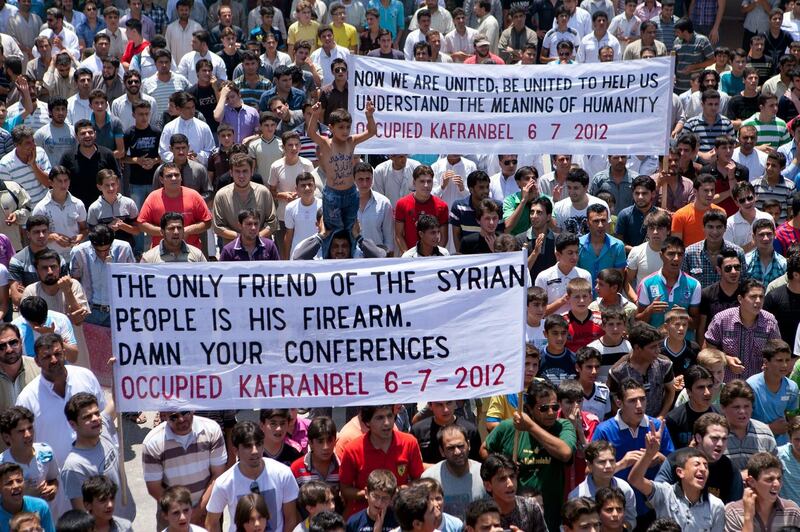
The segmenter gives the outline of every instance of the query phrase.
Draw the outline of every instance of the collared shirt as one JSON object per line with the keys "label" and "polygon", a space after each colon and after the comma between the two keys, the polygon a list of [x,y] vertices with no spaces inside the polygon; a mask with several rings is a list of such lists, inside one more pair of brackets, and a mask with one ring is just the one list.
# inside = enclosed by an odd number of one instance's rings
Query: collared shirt
{"label": "collared shirt", "polygon": [[383,0],[369,0],[369,8],[377,9],[379,13],[379,24],[381,28],[390,31],[394,40],[397,36],[405,27],[405,20],[404,7],[403,3],[398,0],[388,0],[388,6],[384,6]]}
{"label": "collared shirt", "polygon": [[[607,384],[611,393],[615,396],[620,392],[622,382],[630,377],[643,385],[646,393],[647,403],[645,412],[648,416],[655,417],[660,412],[665,395],[665,386],[674,381],[675,376],[672,362],[665,357],[658,357],[648,366],[645,373],[639,372],[630,362],[631,355],[629,354],[621,357],[609,371]],[[636,431],[630,429],[633,437],[637,437]]]}
{"label": "collared shirt", "polygon": [[748,278],[756,279],[766,286],[772,281],[786,273],[787,269],[787,259],[773,250],[771,259],[765,270],[757,249],[755,249],[747,254],[747,269],[746,273]]}
{"label": "collared shirt", "polygon": [[[690,88],[690,73],[682,71],[686,66],[703,62],[713,57],[714,53],[710,42],[708,38],[695,32],[689,41],[684,41],[680,38],[674,38],[674,48],[676,52],[676,61],[675,92],[680,93]],[[657,36],[659,40],[665,41]]]}
{"label": "collared shirt", "polygon": [[238,213],[245,209],[254,209],[259,219],[259,228],[270,227],[273,234],[278,230],[278,225],[272,195],[267,187],[250,181],[249,186],[250,190],[245,201],[242,201],[241,197],[237,191],[235,183],[228,184],[218,191],[213,206],[213,212],[214,226],[234,231],[238,226]]}
{"label": "collared shirt", "polygon": [[243,105],[237,109],[225,104],[223,117],[220,123],[229,125],[233,128],[235,143],[240,143],[246,138],[251,136],[259,131],[259,114],[256,108],[247,105]]}
{"label": "collared shirt", "polygon": [[357,215],[361,230],[361,235],[365,238],[372,240],[376,244],[386,248],[391,253],[394,249],[394,223],[393,208],[387,197],[375,191],[371,191],[370,198],[363,209],[359,208]]}
{"label": "collared shirt", "polygon": [[333,49],[328,52],[323,48],[319,48],[312,52],[311,57],[312,62],[320,68],[322,72],[323,81],[323,85],[327,85],[334,82],[334,75],[331,69],[332,63],[335,59],[341,59],[348,60],[350,53],[347,48],[337,45]]}
{"label": "collared shirt", "polygon": [[171,252],[166,249],[162,240],[159,244],[146,252],[142,255],[141,262],[155,264],[173,262],[207,262],[200,249],[188,244],[184,240],[181,244],[181,250],[177,253]]}
{"label": "collared shirt", "polygon": [[621,60],[622,52],[620,44],[617,38],[608,32],[598,39],[594,32],[590,32],[581,39],[581,43],[576,55],[576,61],[580,63],[600,63],[599,50],[605,46],[610,46],[613,50],[613,60],[617,61]]}
{"label": "collared shirt", "polygon": [[413,182],[413,172],[420,163],[414,159],[408,158],[405,166],[398,170],[394,168],[392,160],[388,160],[381,163],[376,166],[373,174],[373,190],[386,196],[390,201],[393,206],[396,206],[399,199],[406,196],[415,190]]}
{"label": "collared shirt", "polygon": [[674,28],[675,24],[679,19],[677,16],[673,15],[670,20],[665,21],[660,13],[659,15],[650,19],[650,20],[656,24],[656,39],[664,44],[669,52],[673,51],[675,40],[675,32]]}
{"label": "collared shirt", "polygon": [[[33,215],[46,215],[49,219],[50,233],[57,233],[72,238],[80,234],[80,224],[86,222],[86,210],[84,204],[68,192],[64,202],[60,204],[52,198],[52,191],[48,191],[44,198],[35,206],[32,212]],[[69,256],[70,247],[64,247],[52,241],[47,245],[66,258]]]}
{"label": "collared shirt", "polygon": [[[708,286],[720,280],[720,275],[716,268],[716,264],[712,264],[706,249],[706,241],[703,240],[690,245],[686,248],[681,267],[682,271],[690,275],[699,281],[702,286]],[[746,264],[744,253],[740,247],[727,241],[723,241],[719,253],[731,249],[737,252],[742,265]]]}
{"label": "collared shirt", "polygon": [[159,155],[164,162],[173,162],[173,155],[169,148],[170,138],[177,133],[182,133],[188,137],[190,149],[197,154],[196,162],[204,166],[207,164],[209,155],[214,148],[215,144],[210,127],[205,123],[194,117],[188,120],[178,117],[165,125],[162,134],[159,144]]}
{"label": "collared shirt", "polygon": [[470,54],[474,53],[474,38],[477,34],[477,30],[469,27],[465,27],[465,33],[462,35],[455,29],[446,34],[443,40],[442,47],[442,51],[445,53],[452,54],[456,52],[461,52],[469,55]]}
{"label": "collared shirt", "polygon": [[[128,94],[126,93],[113,100],[110,107],[110,113],[116,117],[120,122],[125,133],[135,125],[132,106]],[[151,110],[150,125],[156,129],[161,114],[156,101],[153,97],[140,91],[139,96],[140,100],[149,102],[151,105]]]}
{"label": "collared shirt", "polygon": [[97,305],[110,305],[110,299],[107,281],[108,263],[134,263],[135,261],[132,249],[129,243],[116,239],[112,241],[107,262],[99,259],[91,242],[86,241],[73,248],[70,254],[69,270],[72,277],[80,281],[88,302]]}
{"label": "collared shirt", "polygon": [[[763,362],[762,351],[768,340],[781,338],[777,321],[773,315],[766,311],[760,311],[753,325],[748,327],[741,322],[740,307],[733,307],[720,312],[713,317],[705,334],[705,339],[711,346],[719,349],[729,355],[740,359],[745,369],[740,375],[736,376],[727,368],[725,381],[735,378],[745,379],[761,371]],[[744,463],[736,465],[743,467]]]}
{"label": "collared shirt", "polygon": [[[20,160],[15,149],[9,153],[0,158],[0,179],[7,181],[13,181],[19,185],[29,194],[32,204],[36,204],[44,198],[47,191],[45,188],[38,180],[28,164]],[[37,166],[45,173],[49,174],[51,167],[49,160],[46,153],[43,148],[37,146],[35,154],[36,162]]]}
{"label": "collared shirt", "polygon": [[[162,82],[156,73],[142,80],[141,92],[149,95],[156,101],[158,110],[162,112],[169,108],[169,97],[174,93],[180,91],[185,91],[190,85],[187,79],[183,76],[173,72],[168,81]],[[158,121],[160,125],[160,116]]]}
{"label": "collared shirt", "polygon": [[[676,305],[686,309],[700,306],[701,296],[701,286],[698,280],[680,271],[677,282],[672,287],[668,287],[667,282],[661,270],[658,271],[644,278],[637,289],[637,299],[640,306],[645,307],[658,297],[669,304],[667,311]],[[650,316],[649,324],[659,328],[664,322],[665,313],[655,313]]]}
{"label": "collared shirt", "polygon": [[[788,499],[782,498],[778,498],[775,503],[766,524],[757,511],[752,523],[754,532],[769,532],[781,529],[783,527],[800,527],[800,507],[794,502]],[[740,500],[729,503],[725,508],[725,530],[732,532],[742,530],[744,521],[744,514],[743,501]]]}
{"label": "collared shirt", "polygon": [[501,173],[493,175],[490,179],[490,184],[489,197],[502,203],[508,196],[520,191],[519,187],[516,181],[513,172],[510,176],[505,176]]}
{"label": "collared shirt", "polygon": [[[610,482],[610,486],[620,489],[623,493],[625,497],[625,521],[631,530],[635,527],[636,520],[637,516],[636,511],[636,502],[634,490],[625,480],[615,477],[611,477]],[[567,500],[579,497],[589,497],[594,499],[597,489],[591,474],[587,474],[586,479],[582,482],[568,494]],[[621,425],[626,425],[620,418],[616,418]]]}
{"label": "collared shirt", "polygon": [[627,245],[632,246],[637,246],[645,242],[646,238],[646,228],[644,225],[644,219],[646,215],[659,210],[654,203],[647,212],[643,214],[640,209],[633,205],[621,210],[618,209],[617,222],[615,228],[615,236],[621,240]]}
{"label": "collared shirt", "polygon": [[763,210],[764,202],[771,199],[778,201],[781,207],[781,213],[779,219],[780,224],[787,220],[787,212],[791,204],[791,198],[795,191],[795,183],[789,179],[783,178],[779,178],[779,182],[773,185],[768,182],[766,177],[762,177],[751,182],[756,192],[756,208]]}
{"label": "collared shirt", "polygon": [[612,268],[623,269],[626,265],[626,258],[624,245],[622,241],[606,234],[603,246],[597,255],[591,242],[591,235],[587,234],[580,237],[579,255],[578,266],[590,272],[591,273],[593,286],[600,271],[607,268]]}
{"label": "collared shirt", "polygon": [[198,51],[192,51],[184,55],[180,60],[178,67],[178,73],[185,77],[191,85],[197,83],[196,65],[202,58],[212,62],[213,74],[218,80],[228,80],[227,71],[224,62],[220,56],[214,53],[209,50],[205,55],[201,55]]}
{"label": "collared shirt", "polygon": [[589,194],[596,196],[601,192],[608,192],[613,196],[616,202],[615,213],[618,213],[628,207],[633,205],[632,188],[632,182],[635,176],[631,171],[626,168],[623,176],[619,184],[610,174],[610,169],[603,170],[594,176],[589,186]]}
{"label": "collared shirt", "polygon": [[273,240],[260,237],[257,238],[256,245],[251,254],[241,245],[241,237],[237,235],[237,238],[224,246],[220,255],[220,261],[251,261],[280,260],[279,252]]}
{"label": "collared shirt", "polygon": [[88,99],[83,99],[76,93],[67,99],[68,104],[67,109],[67,121],[73,124],[77,123],[80,120],[89,120],[92,114],[92,110]]}
{"label": "collared shirt", "polygon": [[[534,285],[544,289],[547,293],[548,297],[548,301],[555,301],[566,294],[566,287],[570,279],[579,277],[591,282],[591,274],[582,268],[576,266],[566,274],[563,274],[557,263],[551,267],[544,270],[535,278]],[[566,303],[553,312],[561,314],[568,311],[570,306]]]}
{"label": "collared shirt", "polygon": [[753,222],[748,222],[738,210],[733,216],[728,217],[724,237],[725,240],[741,247],[753,242],[753,237],[752,226],[755,221],[761,219],[765,219],[772,220],[772,216],[756,208]]}
{"label": "collared shirt", "polygon": [[300,487],[307,483],[313,481],[322,481],[338,491],[339,479],[340,462],[336,454],[333,454],[327,471],[323,472],[314,468],[312,460],[312,454],[309,450],[309,452],[295,460],[291,465],[292,472]]}
{"label": "collared shirt", "polygon": [[151,19],[155,25],[155,33],[163,35],[165,29],[169,22],[166,12],[162,7],[153,4],[151,8],[149,9],[142,7],[142,13]]}
{"label": "collared shirt", "polygon": [[[172,53],[173,58],[179,63],[182,61],[183,57],[193,51],[191,46],[192,34],[196,31],[205,29],[199,23],[190,18],[187,23],[186,28],[182,27],[179,20],[175,20],[168,25],[166,29],[165,38],[167,42],[167,47]],[[227,74],[224,69],[225,77],[227,80]]]}
{"label": "collared shirt", "polygon": [[776,228],[776,234],[773,243],[775,250],[785,256],[788,254],[789,247],[795,242],[800,241],[800,229],[794,228],[789,222],[785,222]]}
{"label": "collared shirt", "polygon": [[712,150],[717,137],[725,135],[733,136],[734,132],[733,126],[728,118],[720,114],[717,115],[715,122],[711,124],[706,121],[702,114],[688,119],[685,123],[683,130],[696,134],[699,140],[700,152],[706,152]]}
{"label": "collared shirt", "polygon": [[751,419],[748,423],[744,438],[740,439],[733,430],[729,432],[728,443],[725,453],[730,459],[735,470],[744,470],[749,459],[752,455],[761,452],[766,452],[772,454],[776,454],[777,450],[777,445],[771,430],[767,424],[754,419]]}
{"label": "collared shirt", "polygon": [[689,501],[681,488],[680,483],[673,485],[663,482],[652,482],[653,489],[647,501],[654,507],[657,517],[674,519],[680,526],[682,530],[694,530],[702,532],[723,532],[724,528],[725,510],[723,503],[719,498],[704,491],[697,502]]}

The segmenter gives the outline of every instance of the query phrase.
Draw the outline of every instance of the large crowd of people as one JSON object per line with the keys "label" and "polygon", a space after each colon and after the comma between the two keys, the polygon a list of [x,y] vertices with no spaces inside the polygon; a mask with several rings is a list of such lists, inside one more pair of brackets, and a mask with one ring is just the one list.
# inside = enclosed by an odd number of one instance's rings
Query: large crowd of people
{"label": "large crowd of people", "polygon": [[[361,532],[787,531],[800,529],[800,361],[800,151],[800,1],[745,0],[726,14],[745,17],[741,49],[720,46],[726,2],[708,0],[413,0],[0,0],[0,422],[0,532],[138,531]],[[324,260],[513,252],[526,249],[529,273],[523,394],[350,408],[262,409],[256,413],[230,411],[131,413],[121,418],[101,383],[105,360],[98,350],[112,325],[107,264],[226,261]],[[376,134],[378,117],[368,103],[364,131],[354,131],[348,107],[348,70],[355,53],[398,61],[531,66],[645,59],[675,54],[675,83],[669,120],[673,139],[664,157],[641,156],[636,146],[608,157],[572,154],[567,144],[560,154],[508,153],[487,143],[487,153],[359,155],[358,145]],[[124,476],[117,429],[121,419],[147,427],[141,453],[143,479]],[[138,515],[130,483],[140,481],[157,504],[155,515]]]}

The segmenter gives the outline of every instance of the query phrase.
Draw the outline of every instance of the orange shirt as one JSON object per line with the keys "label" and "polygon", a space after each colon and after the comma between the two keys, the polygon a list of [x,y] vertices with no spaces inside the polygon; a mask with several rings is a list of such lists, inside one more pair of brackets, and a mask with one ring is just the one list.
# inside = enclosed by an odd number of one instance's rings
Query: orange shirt
{"label": "orange shirt", "polygon": [[[701,211],[695,208],[694,202],[681,208],[674,213],[672,219],[672,233],[681,233],[683,242],[686,247],[694,243],[704,240],[705,236],[703,230],[702,218],[706,211]],[[725,213],[724,209],[716,205],[711,204],[711,209],[715,209]]]}
{"label": "orange shirt", "polygon": [[[167,212],[177,212],[183,215],[184,227],[201,222],[211,221],[212,217],[204,199],[195,190],[182,186],[182,196],[175,198],[168,198],[163,188],[154,191],[148,195],[142,207],[138,217],[138,221],[160,226],[161,217]],[[185,236],[186,243],[197,247],[202,247],[199,234]],[[153,247],[157,246],[161,241],[161,236],[152,236],[152,243]]]}

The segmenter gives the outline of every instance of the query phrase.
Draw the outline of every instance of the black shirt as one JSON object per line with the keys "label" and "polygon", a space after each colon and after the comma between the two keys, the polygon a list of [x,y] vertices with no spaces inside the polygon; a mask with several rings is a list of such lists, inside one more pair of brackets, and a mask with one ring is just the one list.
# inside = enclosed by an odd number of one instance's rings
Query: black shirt
{"label": "black shirt", "polygon": [[719,410],[713,406],[704,412],[697,412],[690,408],[687,402],[671,410],[666,416],[665,421],[672,440],[676,448],[687,447],[692,438],[694,423],[698,419],[704,414],[710,412],[719,413]]}
{"label": "black shirt", "polygon": [[793,119],[798,115],[798,111],[795,105],[792,100],[783,95],[779,95],[778,109],[777,116],[787,122],[787,123]]}
{"label": "black shirt", "polygon": [[243,53],[241,49],[237,49],[234,55],[229,55],[222,50],[216,51],[217,55],[221,57],[225,65],[228,80],[233,80],[234,78],[233,74],[235,69],[242,61]]}
{"label": "black shirt", "polygon": [[[141,130],[131,127],[126,133],[124,137],[124,143],[126,151],[130,157],[145,157],[152,158],[159,157],[159,142],[161,134],[161,130],[152,128],[149,124],[146,128]],[[152,183],[153,179],[153,175],[158,165],[153,166],[149,171],[136,164],[127,164],[126,168],[129,176],[130,184],[137,185],[148,185]]]}
{"label": "black shirt", "polygon": [[792,37],[789,33],[782,29],[780,29],[777,37],[772,36],[771,31],[767,31],[765,37],[765,43],[764,52],[765,54],[773,57],[774,61],[773,67],[778,69],[778,62],[780,57],[784,55],[785,52],[793,41]]}
{"label": "black shirt", "polygon": [[119,178],[125,188],[118,163],[111,150],[101,146],[96,146],[96,150],[91,158],[87,158],[80,152],[79,148],[65,154],[62,159],[61,164],[69,170],[71,181],[69,192],[75,197],[83,202],[88,208],[100,195],[96,185],[96,174],[103,169],[111,169]]}
{"label": "black shirt", "polygon": [[324,110],[323,123],[328,124],[328,122],[330,115],[334,110],[341,109],[347,110],[348,106],[348,87],[346,83],[344,89],[345,90],[341,91],[333,84],[332,84],[322,89],[320,97],[320,102]]}
{"label": "black shirt", "polygon": [[707,287],[702,289],[701,293],[700,314],[706,316],[709,322],[717,314],[723,310],[739,306],[736,291],[731,295],[727,295],[720,287],[720,283],[717,282]]}
{"label": "black shirt", "polygon": [[[492,251],[489,247],[487,242],[481,235],[480,233],[469,233],[461,239],[460,252],[462,254],[475,254],[492,253]],[[496,233],[496,237],[501,235]]]}
{"label": "black shirt", "polygon": [[215,133],[219,124],[214,118],[213,113],[217,103],[217,98],[212,86],[202,87],[196,84],[188,88],[186,92],[194,96],[196,103],[196,108],[204,117],[212,132]]}
{"label": "black shirt", "polygon": [[[439,431],[442,427],[435,423],[433,417],[427,417],[411,426],[411,433],[418,441],[424,463],[435,464],[444,459],[440,451],[438,441],[438,435]],[[475,424],[460,417],[456,417],[455,424],[464,428],[467,434],[470,447],[469,458],[475,460],[480,460],[479,451],[481,444],[481,439]]]}
{"label": "black shirt", "polygon": [[682,350],[678,353],[671,352],[667,346],[667,340],[665,339],[661,349],[662,354],[673,362],[673,371],[675,375],[683,375],[688,367],[695,364],[696,358],[700,350],[699,346],[696,342],[684,340],[684,345]]}
{"label": "black shirt", "polygon": [[757,72],[759,76],[759,86],[762,86],[774,73],[774,59],[770,56],[765,54],[760,58],[756,59],[748,55],[746,66],[754,68]]}
{"label": "black shirt", "polygon": [[[533,265],[530,268],[531,279],[536,279],[539,273],[555,265],[557,261],[555,257],[555,238],[552,232],[548,230],[542,249]],[[535,239],[528,238],[529,233],[527,231],[515,236],[517,244],[521,247],[527,243],[528,254],[532,253],[535,247]]]}
{"label": "black shirt", "polygon": [[297,449],[288,444],[284,443],[281,450],[277,456],[273,456],[268,453],[265,448],[264,452],[264,456],[275,460],[289,467],[290,467],[293,462],[302,455]]}
{"label": "black shirt", "polygon": [[795,336],[800,320],[800,295],[789,290],[788,285],[783,285],[769,292],[764,299],[763,309],[773,314],[777,320],[782,340],[787,342],[790,346],[794,345]]}
{"label": "black shirt", "polygon": [[758,101],[758,95],[751,97],[746,97],[740,94],[734,96],[729,100],[728,107],[728,111],[727,115],[729,119],[745,120],[754,114],[759,112]]}

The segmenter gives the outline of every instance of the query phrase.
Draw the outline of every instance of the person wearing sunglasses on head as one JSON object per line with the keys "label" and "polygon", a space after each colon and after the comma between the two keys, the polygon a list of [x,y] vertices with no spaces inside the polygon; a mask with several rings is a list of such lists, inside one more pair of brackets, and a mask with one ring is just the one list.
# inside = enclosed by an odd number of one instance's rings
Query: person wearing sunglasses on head
{"label": "person wearing sunglasses on head", "polygon": [[[487,459],[490,453],[499,453],[508,457],[516,457],[520,464],[517,481],[521,487],[536,489],[542,493],[545,520],[550,530],[558,530],[560,519],[560,508],[564,500],[565,467],[572,459],[576,449],[576,433],[573,425],[568,419],[558,419],[559,405],[555,386],[548,381],[536,379],[530,384],[524,398],[524,413],[515,412],[512,419],[502,421],[489,435],[480,449],[480,455],[483,460]],[[516,430],[520,432],[517,449],[514,448]],[[488,492],[492,486],[486,486],[486,478],[483,478]]]}
{"label": "person wearing sunglasses on head", "polygon": [[0,412],[14,405],[18,395],[18,391],[23,389],[30,382],[40,375],[41,371],[37,365],[33,357],[23,356],[21,338],[19,330],[16,326],[8,323],[0,326]]}

